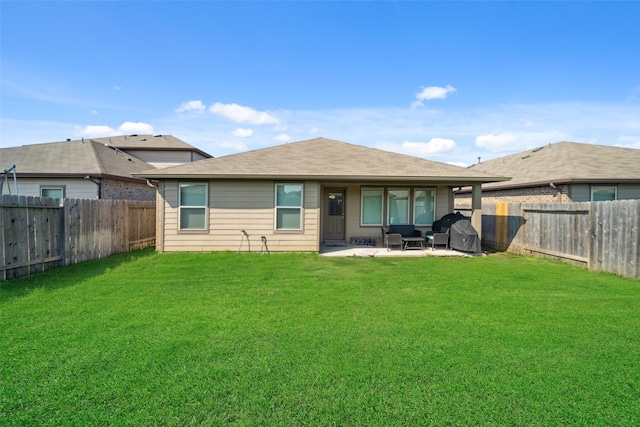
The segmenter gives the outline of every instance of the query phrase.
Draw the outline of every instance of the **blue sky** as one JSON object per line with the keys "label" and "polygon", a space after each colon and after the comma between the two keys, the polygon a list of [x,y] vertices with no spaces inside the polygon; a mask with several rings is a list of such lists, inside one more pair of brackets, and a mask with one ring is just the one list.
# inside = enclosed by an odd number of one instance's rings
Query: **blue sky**
{"label": "blue sky", "polygon": [[590,1],[527,2],[523,1],[415,2],[403,1],[263,2],[166,1],[42,2],[1,0],[0,147],[133,133],[172,134],[216,156],[321,136],[455,164],[464,165],[563,140],[640,148],[640,2]]}

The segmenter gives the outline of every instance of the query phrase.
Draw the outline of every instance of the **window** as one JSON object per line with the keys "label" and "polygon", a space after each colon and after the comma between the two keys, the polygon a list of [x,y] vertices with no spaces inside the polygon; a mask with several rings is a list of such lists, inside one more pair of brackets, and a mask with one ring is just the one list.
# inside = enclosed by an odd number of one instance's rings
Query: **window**
{"label": "window", "polygon": [[40,187],[40,196],[42,197],[53,198],[57,199],[61,206],[64,198],[64,189],[63,185],[58,187]]}
{"label": "window", "polygon": [[328,198],[329,196],[328,205],[328,216],[344,216],[344,205],[343,200],[344,202],[343,193],[341,192],[330,192]]}
{"label": "window", "polygon": [[613,186],[593,186],[591,189],[591,201],[608,201],[617,199],[617,187]]}
{"label": "window", "polygon": [[[369,188],[363,187],[361,191],[361,226],[399,225],[412,224],[423,226],[432,225],[435,219],[436,188]],[[386,196],[386,206],[383,204]],[[386,217],[383,215],[386,209]]]}
{"label": "window", "polygon": [[383,223],[383,188],[363,188],[361,192],[361,225],[376,225],[381,226]]}
{"label": "window", "polygon": [[179,220],[180,230],[207,230],[207,225],[206,217],[207,209],[207,184],[203,183],[181,183],[179,186]]}
{"label": "window", "polygon": [[414,189],[413,210],[414,225],[432,225],[434,221],[435,211],[435,189]]}
{"label": "window", "polygon": [[276,184],[275,206],[276,226],[276,230],[302,230],[303,184]]}
{"label": "window", "polygon": [[409,224],[409,189],[388,189],[388,224]]}

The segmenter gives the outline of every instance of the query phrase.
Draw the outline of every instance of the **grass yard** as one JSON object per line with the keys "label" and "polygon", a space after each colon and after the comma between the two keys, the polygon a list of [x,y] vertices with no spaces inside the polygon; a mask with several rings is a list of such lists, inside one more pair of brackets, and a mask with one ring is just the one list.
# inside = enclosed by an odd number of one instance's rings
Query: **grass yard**
{"label": "grass yard", "polygon": [[306,254],[160,254],[145,250],[0,283],[0,426],[161,425],[312,425],[316,426],[475,425],[586,425],[591,426],[640,425],[640,282],[541,259],[503,255],[465,259],[419,258],[329,258]]}

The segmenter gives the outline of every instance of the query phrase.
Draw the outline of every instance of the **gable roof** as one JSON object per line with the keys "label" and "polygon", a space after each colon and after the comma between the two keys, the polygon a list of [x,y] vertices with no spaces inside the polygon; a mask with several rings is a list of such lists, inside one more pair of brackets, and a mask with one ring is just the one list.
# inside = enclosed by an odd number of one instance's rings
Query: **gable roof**
{"label": "gable roof", "polygon": [[116,147],[124,151],[128,150],[161,151],[190,151],[195,152],[206,158],[211,158],[211,155],[171,135],[126,135],[110,137],[95,138],[91,138],[91,140],[110,146]]}
{"label": "gable roof", "polygon": [[640,150],[625,148],[570,142],[559,142],[473,165],[468,169],[476,171],[512,176],[512,181],[500,183],[492,183],[483,185],[483,189],[498,189],[555,184],[578,183],[609,183],[640,182]]}
{"label": "gable roof", "polygon": [[500,181],[509,179],[447,164],[347,143],[324,138],[316,138],[308,140],[286,144],[215,158],[202,160],[192,163],[135,174],[146,178],[210,178],[259,179],[332,179],[365,181],[388,180],[428,180],[447,183],[458,182],[470,183]]}
{"label": "gable roof", "polygon": [[0,148],[0,156],[6,164],[16,164],[16,172],[18,177],[83,177],[87,176],[96,177],[104,177],[137,181],[141,179],[133,177],[132,172],[141,172],[153,168],[153,166],[118,149],[110,148],[103,144],[89,140],[26,145],[19,147]]}

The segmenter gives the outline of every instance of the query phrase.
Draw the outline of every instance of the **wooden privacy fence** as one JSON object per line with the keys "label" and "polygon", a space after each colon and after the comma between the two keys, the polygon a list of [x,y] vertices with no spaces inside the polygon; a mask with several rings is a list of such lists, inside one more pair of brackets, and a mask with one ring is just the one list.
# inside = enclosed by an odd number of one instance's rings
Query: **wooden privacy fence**
{"label": "wooden privacy fence", "polygon": [[4,280],[31,274],[64,265],[68,265],[155,245],[155,202],[120,200],[64,199],[64,206],[59,206],[57,199],[5,195],[0,197],[0,279]]}
{"label": "wooden privacy fence", "polygon": [[506,251],[524,253],[563,259],[573,263],[584,265],[593,270],[609,272],[636,279],[640,278],[640,200],[622,200],[620,201],[568,203],[502,203],[483,206],[482,233],[482,241],[484,246]]}

